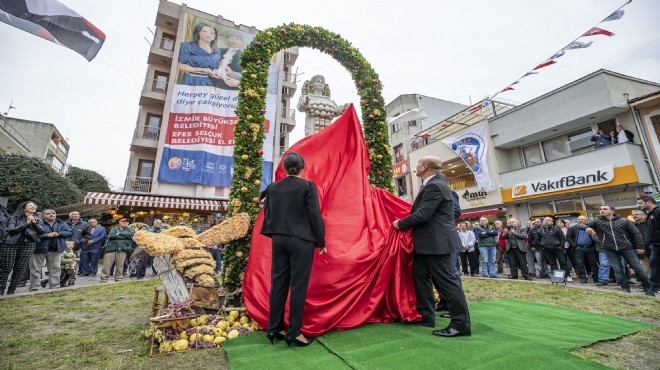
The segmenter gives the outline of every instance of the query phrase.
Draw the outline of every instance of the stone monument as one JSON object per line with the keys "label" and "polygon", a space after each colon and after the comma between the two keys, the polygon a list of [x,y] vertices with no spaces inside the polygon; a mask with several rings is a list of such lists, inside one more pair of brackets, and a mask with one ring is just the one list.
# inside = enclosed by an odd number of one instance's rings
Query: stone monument
{"label": "stone monument", "polygon": [[312,79],[304,82],[297,108],[301,112],[306,113],[305,126],[305,137],[318,132],[330,124],[334,118],[342,114],[346,108],[347,104],[340,107],[330,98],[330,92],[329,85],[325,83],[325,78],[321,75],[314,75]]}

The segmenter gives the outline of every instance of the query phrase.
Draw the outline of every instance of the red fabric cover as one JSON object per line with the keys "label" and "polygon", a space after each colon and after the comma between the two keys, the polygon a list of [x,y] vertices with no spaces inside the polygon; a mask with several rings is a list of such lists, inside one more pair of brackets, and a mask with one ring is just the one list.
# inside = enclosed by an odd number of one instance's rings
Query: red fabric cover
{"label": "red fabric cover", "polygon": [[[412,278],[412,237],[410,231],[403,232],[390,227],[393,221],[409,215],[412,206],[387,191],[370,185],[368,181],[370,162],[356,111],[352,105],[334,123],[317,134],[304,138],[289,149],[304,156],[306,166],[303,177],[317,184],[322,214],[326,228],[326,245],[328,253],[321,255],[315,254],[304,312],[302,332],[309,336],[317,336],[329,331],[350,329],[365,323],[391,322],[398,318],[411,321],[421,319],[415,308],[416,303]],[[269,310],[269,297],[271,278],[271,240],[260,233],[264,212],[260,212],[255,223],[248,263],[243,284],[245,305],[249,314],[262,328],[267,326]],[[276,171],[276,180],[283,178],[286,174],[281,164]],[[284,319],[288,323],[288,302]]]}

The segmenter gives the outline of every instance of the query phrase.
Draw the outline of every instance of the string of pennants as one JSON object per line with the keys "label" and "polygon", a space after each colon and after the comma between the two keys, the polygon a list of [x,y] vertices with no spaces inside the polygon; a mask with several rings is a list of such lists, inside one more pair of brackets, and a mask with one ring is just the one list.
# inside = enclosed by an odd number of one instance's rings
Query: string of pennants
{"label": "string of pennants", "polygon": [[562,48],[551,56],[516,80],[490,97],[486,97],[482,102],[480,102],[468,109],[469,113],[489,106],[491,101],[495,96],[508,91],[515,90],[514,85],[517,85],[523,79],[529,76],[539,74],[539,70],[557,63],[557,60],[566,54],[566,51],[589,48],[594,42],[592,41],[584,42],[578,40],[582,38],[601,35],[609,37],[614,36],[614,33],[599,27],[601,23],[620,20],[626,12],[622,9],[633,1],[629,0],[605,18]]}

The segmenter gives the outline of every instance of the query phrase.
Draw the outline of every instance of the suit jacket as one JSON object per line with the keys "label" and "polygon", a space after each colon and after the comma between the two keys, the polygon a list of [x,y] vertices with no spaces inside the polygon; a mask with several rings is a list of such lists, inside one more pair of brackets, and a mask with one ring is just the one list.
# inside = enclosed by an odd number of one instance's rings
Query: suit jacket
{"label": "suit jacket", "polygon": [[261,234],[269,237],[273,234],[280,234],[292,236],[312,242],[318,247],[325,247],[325,228],[320,209],[317,190],[314,183],[294,176],[288,176],[278,181],[270,184],[265,190],[264,219]]}
{"label": "suit jacket", "polygon": [[[231,69],[231,70],[235,72],[242,73],[242,68],[240,62],[242,53],[241,49],[235,52],[231,61],[228,65]],[[231,87],[225,84],[223,80],[215,80],[215,86],[227,90],[239,90],[239,87]],[[220,51],[222,56],[224,57],[229,49],[227,48],[221,48]],[[221,60],[222,62],[222,57]]]}
{"label": "suit jacket", "polygon": [[522,227],[517,227],[505,230],[502,235],[502,239],[506,240],[506,250],[507,252],[514,246],[518,248],[522,252],[526,252],[528,251],[526,239],[528,238],[527,231]]}
{"label": "suit jacket", "polygon": [[421,190],[413,205],[410,216],[399,221],[398,225],[401,230],[412,229],[414,247],[414,251],[419,254],[429,254],[433,255],[448,254],[460,251],[462,247],[454,221],[454,203],[451,189],[446,182],[435,175]]}

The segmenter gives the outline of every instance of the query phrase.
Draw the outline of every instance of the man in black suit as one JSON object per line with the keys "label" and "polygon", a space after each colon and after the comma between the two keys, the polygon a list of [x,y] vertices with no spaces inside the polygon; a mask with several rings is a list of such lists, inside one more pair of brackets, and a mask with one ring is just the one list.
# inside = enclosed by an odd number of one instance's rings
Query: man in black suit
{"label": "man in black suit", "polygon": [[216,87],[227,90],[239,90],[238,82],[242,72],[242,68],[240,64],[241,56],[242,52],[241,48],[243,41],[238,36],[230,35],[227,39],[228,48],[222,48],[220,49],[222,57],[218,68],[224,73],[226,73],[226,79],[216,79]]}
{"label": "man in black suit", "polygon": [[453,210],[454,206],[452,192],[447,183],[439,175],[442,163],[438,157],[428,156],[419,160],[416,169],[416,175],[422,179],[422,188],[415,201],[410,216],[393,222],[393,227],[402,230],[412,229],[414,246],[413,275],[418,311],[422,317],[420,325],[435,327],[434,302],[432,278],[439,283],[440,293],[447,301],[448,310],[451,314],[451,322],[445,329],[432,331],[434,335],[446,337],[471,336],[471,330],[469,314],[464,293],[456,276],[452,254],[458,252],[461,248],[454,222]]}

